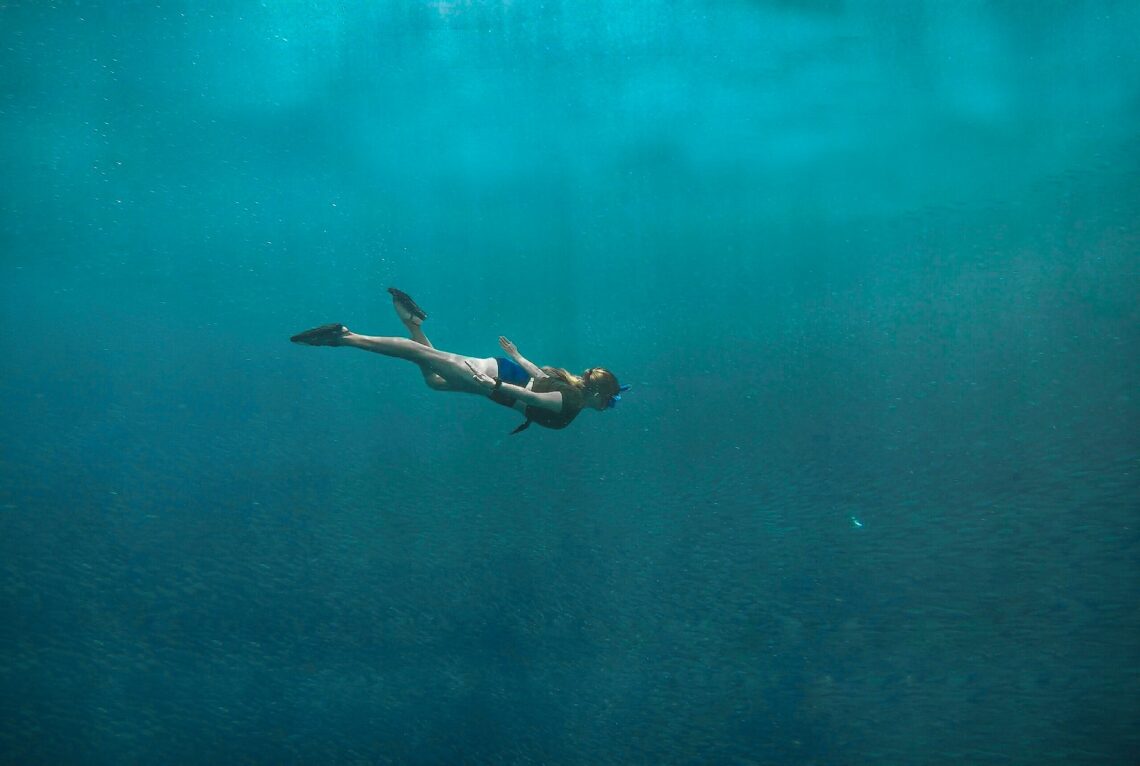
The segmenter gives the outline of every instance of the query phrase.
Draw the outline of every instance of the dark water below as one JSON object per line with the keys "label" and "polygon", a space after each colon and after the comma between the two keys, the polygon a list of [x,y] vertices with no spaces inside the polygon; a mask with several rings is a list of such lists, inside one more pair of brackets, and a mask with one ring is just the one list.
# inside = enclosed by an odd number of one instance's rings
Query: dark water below
{"label": "dark water below", "polygon": [[[1131,764],[1140,761],[1140,65],[1136,3],[592,2],[44,2],[0,2],[0,763],[25,764],[516,764]],[[405,288],[429,311],[428,334],[441,349],[492,356],[503,333],[539,364],[609,367],[635,388],[613,413],[584,413],[568,430],[505,435],[520,419],[490,402],[426,389],[413,365],[355,350],[293,347],[289,334],[332,320],[373,335],[400,333],[384,288]]]}

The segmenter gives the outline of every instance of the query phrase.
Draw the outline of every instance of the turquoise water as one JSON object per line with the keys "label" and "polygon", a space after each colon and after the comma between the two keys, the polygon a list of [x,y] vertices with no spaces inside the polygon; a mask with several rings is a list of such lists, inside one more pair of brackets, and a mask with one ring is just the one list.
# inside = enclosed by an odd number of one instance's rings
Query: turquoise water
{"label": "turquoise water", "polygon": [[[1140,405],[1140,131],[1140,7],[1133,3],[599,2],[0,2],[0,761],[6,763],[1125,764],[1140,758]],[[290,334],[329,321],[374,335],[400,334],[385,288],[407,289],[428,312],[427,334],[445,350],[489,357],[503,333],[539,364],[609,367],[635,388],[612,413],[585,412],[569,429],[506,436],[520,418],[491,402],[428,390],[413,365],[355,350],[291,346]]]}

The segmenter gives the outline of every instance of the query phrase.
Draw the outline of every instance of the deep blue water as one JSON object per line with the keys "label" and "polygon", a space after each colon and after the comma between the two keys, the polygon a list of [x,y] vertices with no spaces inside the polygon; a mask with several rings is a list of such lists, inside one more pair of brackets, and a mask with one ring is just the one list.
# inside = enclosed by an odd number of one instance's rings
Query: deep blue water
{"label": "deep blue water", "polygon": [[[0,763],[25,764],[528,764],[1131,764],[1140,761],[1140,106],[1139,6],[1130,2],[527,2],[77,2],[8,2],[0,10]],[[609,367],[635,388],[614,412],[583,414],[569,429],[508,435],[517,415],[474,397],[429,391],[412,364],[354,350],[295,347],[289,335],[327,321],[379,336],[401,333],[384,288],[403,287],[428,310],[427,334],[444,350],[489,357],[503,333],[539,364]]]}

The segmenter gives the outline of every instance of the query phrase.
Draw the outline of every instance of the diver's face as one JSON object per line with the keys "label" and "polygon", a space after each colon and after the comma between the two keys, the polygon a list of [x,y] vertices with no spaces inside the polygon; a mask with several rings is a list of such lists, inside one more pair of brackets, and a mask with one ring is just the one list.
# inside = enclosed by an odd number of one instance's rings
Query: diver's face
{"label": "diver's face", "polygon": [[613,387],[608,382],[605,373],[597,373],[594,367],[582,373],[587,380],[586,395],[586,406],[599,410],[608,409],[613,395],[608,391]]}

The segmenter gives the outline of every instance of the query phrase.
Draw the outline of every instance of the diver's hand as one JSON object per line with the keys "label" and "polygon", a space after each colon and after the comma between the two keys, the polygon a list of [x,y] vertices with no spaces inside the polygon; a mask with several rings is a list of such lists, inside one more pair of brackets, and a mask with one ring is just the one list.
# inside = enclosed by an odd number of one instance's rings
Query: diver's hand
{"label": "diver's hand", "polygon": [[507,354],[513,358],[517,357],[519,353],[516,345],[504,336],[499,336],[499,345]]}
{"label": "diver's hand", "polygon": [[495,384],[495,379],[476,369],[469,361],[464,361],[465,365],[471,370],[473,380],[482,385],[488,388],[494,388]]}

